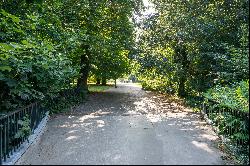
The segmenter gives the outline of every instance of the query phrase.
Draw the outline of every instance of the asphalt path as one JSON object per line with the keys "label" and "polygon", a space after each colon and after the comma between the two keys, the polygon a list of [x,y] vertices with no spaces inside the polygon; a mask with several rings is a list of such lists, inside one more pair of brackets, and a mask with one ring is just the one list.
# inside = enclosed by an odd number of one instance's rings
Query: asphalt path
{"label": "asphalt path", "polygon": [[100,165],[107,164],[121,164],[130,165],[134,164],[147,165],[151,164],[170,165],[218,165],[225,164],[225,161],[221,159],[222,153],[216,147],[218,137],[206,123],[200,119],[199,114],[195,113],[190,109],[183,106],[174,100],[160,94],[154,92],[144,91],[138,86],[133,84],[119,84],[117,88],[111,88],[104,92],[90,94],[86,102],[80,106],[66,113],[56,115],[51,117],[47,125],[46,130],[36,143],[32,145],[16,164],[28,165],[41,164],[47,164],[59,165],[67,164],[71,165],[96,164]]}

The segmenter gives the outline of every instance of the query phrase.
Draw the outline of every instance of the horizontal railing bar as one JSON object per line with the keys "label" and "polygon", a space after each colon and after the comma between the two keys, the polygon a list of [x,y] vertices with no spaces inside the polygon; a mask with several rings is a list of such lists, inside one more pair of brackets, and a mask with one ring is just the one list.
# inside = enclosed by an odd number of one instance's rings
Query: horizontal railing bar
{"label": "horizontal railing bar", "polygon": [[33,103],[32,103],[28,105],[23,108],[20,108],[14,111],[8,112],[10,113],[5,114],[0,117],[0,120],[12,115],[21,111],[24,109],[25,109],[32,106],[33,105],[37,103],[37,102]]}
{"label": "horizontal railing bar", "polygon": [[[249,119],[249,112],[245,112],[238,110],[233,110],[236,111],[237,114],[244,114],[244,118],[246,115]],[[209,99],[207,99],[209,102],[217,104],[220,104],[220,102]],[[232,109],[230,108],[226,106],[225,105],[225,109]],[[230,112],[226,110],[225,110],[225,112]]]}
{"label": "horizontal railing bar", "polygon": [[[9,112],[5,114],[0,115],[0,164],[1,166],[3,161],[4,161],[16,152],[21,145],[27,140],[28,140],[28,136],[27,135],[16,138],[15,136],[21,128],[23,126],[18,123],[19,120],[23,120],[27,114],[30,121],[30,125],[31,133],[36,129],[41,121],[45,116],[47,111],[48,110],[40,105],[42,104],[38,102],[34,102],[22,108],[20,108],[14,111]],[[79,94],[80,91],[76,88],[74,89],[66,89],[58,94],[58,96],[51,100],[59,100],[61,96],[62,97],[69,97],[73,95]]]}

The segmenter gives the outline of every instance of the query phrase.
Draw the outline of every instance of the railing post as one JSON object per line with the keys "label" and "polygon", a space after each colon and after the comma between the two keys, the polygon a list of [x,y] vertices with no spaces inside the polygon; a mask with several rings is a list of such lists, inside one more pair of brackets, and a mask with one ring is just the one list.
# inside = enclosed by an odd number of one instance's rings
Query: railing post
{"label": "railing post", "polygon": [[34,104],[32,104],[31,109],[31,129],[33,134],[34,130],[35,122],[35,117],[36,111],[34,109]]}
{"label": "railing post", "polygon": [[201,112],[204,113],[205,112],[204,109],[204,103],[203,101],[202,106]]}
{"label": "railing post", "polygon": [[4,121],[4,127],[3,125],[4,131],[4,151],[3,155],[4,157],[4,161],[6,161],[6,159],[7,153],[6,155],[7,151],[7,148],[6,150],[7,146],[6,135],[6,118]]}
{"label": "railing post", "polygon": [[[11,122],[13,122],[12,126],[13,130],[13,138],[16,132],[15,127],[15,114],[13,114],[13,121]],[[13,149],[15,153],[15,140],[14,139],[13,144],[14,142]]]}
{"label": "railing post", "polygon": [[9,138],[10,133],[9,129],[10,131],[9,122],[9,115],[7,118],[7,157],[9,157],[9,152],[10,154],[9,150],[10,148],[9,147],[9,143],[10,141]]}
{"label": "railing post", "polygon": [[[10,117],[10,137],[14,135],[14,131],[13,127],[12,120],[14,116],[12,114]],[[12,156],[13,153],[13,148],[11,146],[10,150]],[[10,138],[9,137],[9,139],[10,139]],[[10,142],[11,142],[11,141],[10,140]]]}
{"label": "railing post", "polygon": [[[16,122],[17,128],[17,133],[19,131],[19,127],[18,120],[20,120],[20,112],[16,113],[18,114],[18,117]],[[19,138],[17,138],[17,147],[18,149],[20,145],[19,142]]]}
{"label": "railing post", "polygon": [[22,109],[19,109],[12,112],[7,113],[5,116],[0,117],[0,165],[10,157],[11,154],[12,156],[14,151],[15,153],[17,150],[21,145],[27,138],[28,137],[23,137],[15,138],[16,135],[21,128],[19,128],[23,126],[18,123],[19,120],[24,120],[25,115],[28,115],[30,120],[30,127],[33,133],[41,121],[45,116],[46,110],[45,108],[41,107],[41,105],[36,102],[27,106]]}
{"label": "railing post", "polygon": [[[1,140],[0,143],[0,165],[2,165],[2,142]],[[0,127],[0,139],[2,140],[2,128],[3,126],[1,122]],[[1,121],[2,123],[2,120]]]}

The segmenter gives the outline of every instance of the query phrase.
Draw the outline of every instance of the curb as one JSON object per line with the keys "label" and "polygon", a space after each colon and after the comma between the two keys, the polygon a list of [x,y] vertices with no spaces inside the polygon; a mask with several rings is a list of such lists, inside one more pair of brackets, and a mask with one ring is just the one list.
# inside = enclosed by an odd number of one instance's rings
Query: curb
{"label": "curb", "polygon": [[[35,143],[45,130],[47,122],[48,122],[49,118],[49,112],[46,112],[46,115],[42,120],[36,129],[35,129],[33,134],[28,137],[28,140],[27,140],[18,148],[16,152],[12,153],[14,154],[9,157],[11,158],[7,158],[7,160],[1,164],[4,165],[14,165],[21,157],[27,150],[31,145],[31,144]],[[29,143],[28,141],[29,139]]]}
{"label": "curb", "polygon": [[206,123],[212,127],[212,129],[216,134],[222,141],[224,143],[226,143],[230,141],[222,135],[219,134],[219,129],[213,125],[213,124],[212,120],[209,119],[206,113],[204,113],[203,109],[201,112],[202,117],[205,119]]}

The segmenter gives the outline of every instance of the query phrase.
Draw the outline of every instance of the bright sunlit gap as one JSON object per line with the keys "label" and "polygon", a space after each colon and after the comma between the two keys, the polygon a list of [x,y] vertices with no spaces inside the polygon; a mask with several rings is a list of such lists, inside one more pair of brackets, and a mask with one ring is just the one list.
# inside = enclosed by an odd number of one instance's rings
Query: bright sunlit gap
{"label": "bright sunlit gap", "polygon": [[152,14],[156,12],[155,9],[154,5],[150,2],[148,1],[150,0],[143,0],[144,5],[147,9],[143,12],[143,16],[144,15]]}

